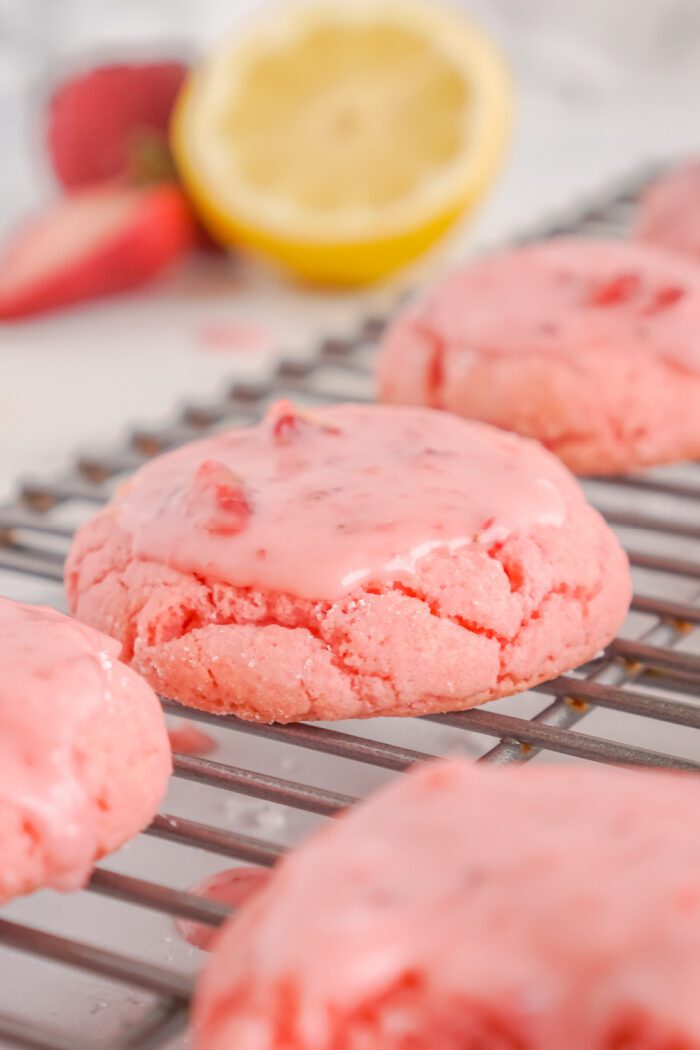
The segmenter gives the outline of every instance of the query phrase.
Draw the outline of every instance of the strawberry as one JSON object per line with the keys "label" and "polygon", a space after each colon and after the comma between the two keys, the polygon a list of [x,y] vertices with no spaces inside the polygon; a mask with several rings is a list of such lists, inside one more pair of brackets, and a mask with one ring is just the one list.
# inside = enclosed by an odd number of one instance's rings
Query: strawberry
{"label": "strawberry", "polygon": [[675,285],[664,286],[655,290],[643,288],[640,276],[630,273],[625,273],[593,286],[588,299],[589,304],[597,307],[620,306],[636,300],[642,314],[651,316],[672,307],[684,297],[686,289]]}
{"label": "strawberry", "polygon": [[190,499],[190,503],[205,529],[209,532],[220,535],[233,535],[243,530],[247,525],[252,512],[241,479],[223,463],[215,460],[204,460],[195,473]]}
{"label": "strawberry", "polygon": [[623,273],[608,280],[595,284],[589,297],[589,303],[594,306],[604,307],[621,305],[630,301],[638,292],[641,286],[641,282],[639,276],[633,273]]}
{"label": "strawberry", "polygon": [[268,413],[268,417],[271,421],[273,438],[276,443],[282,445],[289,443],[298,434],[302,420],[300,414],[292,403],[286,400],[280,400],[271,407]]}
{"label": "strawberry", "polygon": [[196,234],[186,199],[175,185],[163,185],[149,188],[99,187],[77,192],[62,200],[19,231],[0,260],[0,320],[14,319],[140,286],[154,277],[181,256],[192,244]]}
{"label": "strawberry", "polygon": [[685,294],[685,289],[679,286],[672,285],[659,288],[655,294],[652,301],[645,310],[645,313],[652,315],[668,309],[673,306],[683,298]]}
{"label": "strawberry", "polygon": [[270,405],[266,417],[271,426],[273,439],[276,444],[283,446],[289,444],[299,437],[304,430],[315,429],[328,434],[339,434],[340,430],[337,426],[322,421],[310,413],[302,412],[290,401],[282,399]]}
{"label": "strawberry", "polygon": [[138,183],[172,178],[174,171],[168,147],[168,125],[174,102],[187,73],[187,67],[178,62],[153,62],[103,66],[69,80],[57,89],[50,101],[47,132],[48,145],[56,175],[65,187],[73,189],[117,178]]}

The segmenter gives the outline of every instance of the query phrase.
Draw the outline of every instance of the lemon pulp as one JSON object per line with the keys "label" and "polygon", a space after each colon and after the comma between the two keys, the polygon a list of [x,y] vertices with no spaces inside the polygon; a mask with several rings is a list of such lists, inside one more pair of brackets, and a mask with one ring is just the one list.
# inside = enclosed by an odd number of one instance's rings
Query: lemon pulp
{"label": "lemon pulp", "polygon": [[420,3],[356,3],[315,3],[293,8],[286,18],[257,21],[195,72],[178,105],[174,123],[174,151],[184,179],[213,234],[225,243],[250,244],[303,276],[345,284],[374,279],[407,262],[434,241],[483,192],[495,174],[508,134],[510,104],[509,79],[496,49],[472,24],[456,13]]}

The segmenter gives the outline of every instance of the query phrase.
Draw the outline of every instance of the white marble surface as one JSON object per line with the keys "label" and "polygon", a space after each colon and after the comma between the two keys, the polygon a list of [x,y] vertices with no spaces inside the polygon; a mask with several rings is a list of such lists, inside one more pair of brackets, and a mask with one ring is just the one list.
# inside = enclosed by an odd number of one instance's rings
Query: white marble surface
{"label": "white marble surface", "polygon": [[[464,5],[485,21],[507,49],[517,74],[519,105],[513,147],[501,181],[474,222],[468,222],[432,265],[501,237],[650,157],[681,155],[698,147],[697,104],[700,91],[700,4],[695,0],[590,0],[585,6],[565,0],[475,0]],[[55,468],[73,449],[109,439],[129,422],[160,417],[185,396],[206,396],[251,359],[201,351],[198,331],[206,323],[262,319],[285,339],[347,322],[358,308],[358,297],[313,295],[295,290],[255,266],[182,275],[157,291],[29,323],[0,327],[0,490],[6,490],[15,476]],[[45,82],[85,54],[119,54],[134,48],[200,47],[257,2],[209,0],[0,0],[0,229],[11,227],[32,204],[54,192],[39,146],[37,101]]]}

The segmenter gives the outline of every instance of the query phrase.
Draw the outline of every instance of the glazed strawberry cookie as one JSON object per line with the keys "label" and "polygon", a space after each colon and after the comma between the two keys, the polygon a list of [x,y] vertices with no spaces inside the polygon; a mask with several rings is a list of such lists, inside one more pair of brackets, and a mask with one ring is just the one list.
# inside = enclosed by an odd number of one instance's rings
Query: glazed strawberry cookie
{"label": "glazed strawberry cookie", "polygon": [[383,401],[437,407],[539,439],[577,473],[615,473],[632,467],[700,456],[700,269],[677,256],[645,244],[561,239],[495,255],[459,270],[398,318],[386,337],[379,363],[379,386]]}
{"label": "glazed strawberry cookie", "polygon": [[118,848],[149,823],[166,788],[171,768],[170,750],[160,703],[148,685],[132,670],[118,662],[119,643],[48,608],[27,606],[0,598],[0,902],[41,887],[72,891],[86,882],[98,857]]}
{"label": "glazed strawberry cookie", "polygon": [[79,531],[66,566],[69,607],[81,619],[120,639],[124,657],[159,691],[192,706],[264,721],[407,715],[463,708],[514,692],[579,664],[611,640],[627,609],[631,586],[626,558],[614,536],[559,461],[537,445],[494,429],[427,409],[343,404],[304,415],[281,403],[259,425],[229,431],[162,456],[140,470],[107,508]]}
{"label": "glazed strawberry cookie", "polygon": [[653,184],[642,198],[640,212],[635,232],[639,238],[687,255],[700,262],[700,160],[673,171]]}
{"label": "glazed strawberry cookie", "polygon": [[195,1050],[518,1050],[700,1050],[700,921],[700,840],[690,833],[700,802],[699,779],[659,773],[635,773],[580,767],[488,768],[454,760],[428,764],[402,778],[322,831],[277,866],[269,882],[225,927],[198,988],[195,1004]]}

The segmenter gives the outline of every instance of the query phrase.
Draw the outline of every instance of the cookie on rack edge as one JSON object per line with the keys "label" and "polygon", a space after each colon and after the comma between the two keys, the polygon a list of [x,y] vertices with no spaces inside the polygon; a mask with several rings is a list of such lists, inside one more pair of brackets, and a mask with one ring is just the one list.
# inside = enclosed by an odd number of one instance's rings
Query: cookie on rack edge
{"label": "cookie on rack edge", "polygon": [[41,887],[73,891],[86,883],[98,858],[117,849],[149,823],[166,789],[171,769],[170,749],[161,707],[152,690],[135,672],[118,661],[119,643],[48,608],[24,605],[0,597],[0,902]]}
{"label": "cookie on rack edge", "polygon": [[654,182],[642,195],[634,232],[639,239],[684,254],[696,263],[700,262],[700,160],[696,160],[671,171]]}

